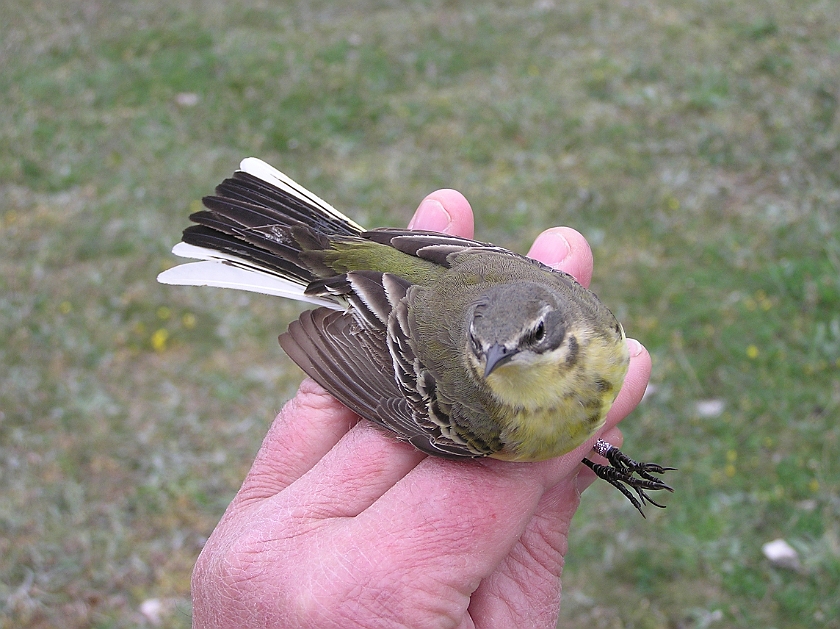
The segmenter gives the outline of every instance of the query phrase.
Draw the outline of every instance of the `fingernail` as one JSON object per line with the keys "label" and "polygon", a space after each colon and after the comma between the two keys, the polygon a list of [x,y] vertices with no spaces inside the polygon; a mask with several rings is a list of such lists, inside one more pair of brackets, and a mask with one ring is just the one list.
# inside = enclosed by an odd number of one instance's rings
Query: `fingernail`
{"label": "fingernail", "polygon": [[568,241],[558,228],[553,228],[542,233],[536,240],[533,245],[529,254],[546,264],[555,268],[561,264],[571,253],[571,247]]}
{"label": "fingernail", "polygon": [[631,338],[627,338],[626,340],[629,353],[631,357],[639,356],[642,352],[643,348],[641,344],[636,340]]}
{"label": "fingernail", "polygon": [[591,485],[597,477],[592,473],[581,473],[586,468],[581,467],[582,469],[576,475],[574,480],[575,482],[575,488],[578,495],[579,496]]}
{"label": "fingernail", "polygon": [[425,199],[420,205],[408,225],[409,229],[414,229],[444,232],[452,221],[451,217],[440,202],[434,199]]}

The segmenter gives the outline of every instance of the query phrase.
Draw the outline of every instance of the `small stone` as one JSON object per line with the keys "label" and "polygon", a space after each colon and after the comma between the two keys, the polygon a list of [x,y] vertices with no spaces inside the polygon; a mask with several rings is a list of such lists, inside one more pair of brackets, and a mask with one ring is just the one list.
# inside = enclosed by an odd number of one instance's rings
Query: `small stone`
{"label": "small stone", "polygon": [[195,93],[189,92],[182,92],[175,95],[175,100],[178,105],[184,107],[192,107],[198,104],[199,100],[199,95]]}
{"label": "small stone", "polygon": [[796,570],[800,569],[800,561],[797,551],[792,547],[783,539],[777,539],[767,543],[762,546],[762,551],[765,556],[774,566],[787,569]]}
{"label": "small stone", "polygon": [[139,607],[140,614],[153,626],[160,626],[162,622],[162,618],[165,606],[161,600],[157,598],[149,599],[142,602]]}
{"label": "small stone", "polygon": [[698,416],[705,418],[710,418],[719,417],[723,412],[725,408],[725,404],[724,400],[718,399],[708,399],[706,400],[700,400],[696,402],[695,409]]}

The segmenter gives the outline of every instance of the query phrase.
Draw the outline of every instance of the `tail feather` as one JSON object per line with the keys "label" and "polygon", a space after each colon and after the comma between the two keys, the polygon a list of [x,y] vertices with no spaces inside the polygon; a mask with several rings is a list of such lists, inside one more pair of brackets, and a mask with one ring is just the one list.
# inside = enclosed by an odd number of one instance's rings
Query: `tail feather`
{"label": "tail feather", "polygon": [[240,172],[247,173],[285,192],[291,196],[300,199],[305,205],[314,207],[346,224],[358,233],[365,230],[364,228],[345,216],[319,197],[306,189],[278,170],[258,158],[250,157],[240,161]]}
{"label": "tail feather", "polygon": [[[203,198],[202,202],[209,212],[203,211],[196,214],[216,213],[226,216],[244,225],[255,226],[271,224],[280,224],[284,225],[300,223],[304,214],[295,208],[295,200],[286,198],[276,199],[265,197],[261,195],[240,193],[227,183],[235,180],[228,179],[216,188],[217,196],[208,196]],[[242,188],[247,192],[253,192],[253,188]]]}
{"label": "tail feather", "polygon": [[[311,230],[311,228],[288,220],[281,222],[279,218],[269,218],[257,208],[226,203],[227,199],[205,198],[205,204],[210,210],[193,213],[190,218],[199,225],[187,228],[183,234],[183,241],[205,247],[219,247],[264,263],[270,268],[299,277],[302,281],[311,282],[315,277],[300,266],[301,245],[292,235],[291,230]],[[328,247],[328,240],[324,238],[323,245]]]}
{"label": "tail feather", "polygon": [[216,188],[216,195],[203,198],[206,209],[195,213],[190,218],[197,224],[185,229],[180,243],[173,250],[174,254],[203,260],[166,271],[159,276],[159,281],[170,284],[219,286],[283,296],[333,308],[341,308],[345,305],[338,297],[333,300],[304,294],[306,286],[319,278],[312,263],[305,260],[305,251],[329,247],[330,239],[359,236],[363,228],[321,199],[269,165],[255,158],[248,158],[242,161],[240,169]]}
{"label": "tail feather", "polygon": [[294,261],[300,252],[289,247],[284,250],[282,245],[263,238],[252,232],[245,238],[200,226],[193,226],[185,230],[182,236],[183,243],[233,256],[240,260],[247,260],[252,267],[261,269],[265,272],[290,279],[304,286],[318,278],[310,271]]}
{"label": "tail feather", "polygon": [[179,265],[161,273],[157,278],[160,283],[172,285],[207,286],[234,289],[293,299],[336,310],[343,310],[343,305],[330,300],[305,294],[301,285],[286,279],[240,267],[208,260]]}
{"label": "tail feather", "polygon": [[303,224],[310,225],[326,233],[338,235],[357,235],[361,232],[357,225],[344,216],[338,215],[335,210],[329,211],[304,199],[272,186],[245,172],[237,171],[232,177],[225,180],[216,187],[216,195],[203,199],[205,206],[216,211],[235,212],[236,210],[247,211],[261,217],[263,221],[287,225],[292,224]]}

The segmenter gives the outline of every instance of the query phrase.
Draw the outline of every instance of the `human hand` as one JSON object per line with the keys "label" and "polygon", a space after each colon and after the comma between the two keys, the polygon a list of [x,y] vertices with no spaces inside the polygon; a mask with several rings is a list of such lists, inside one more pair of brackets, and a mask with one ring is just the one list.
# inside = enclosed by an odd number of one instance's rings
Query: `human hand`
{"label": "human hand", "polygon": [[[318,628],[387,627],[492,628],[556,626],[560,603],[560,578],[571,519],[579,504],[579,493],[596,478],[580,461],[589,454],[595,437],[565,456],[538,463],[514,463],[488,459],[457,461],[428,457],[352,413],[308,378],[274,421],[246,480],[201,552],[192,578],[194,628],[249,627]],[[568,228],[553,228],[539,235],[528,255],[574,276],[586,286],[592,276],[592,254],[581,234]],[[472,237],[474,218],[466,198],[452,190],[440,190],[426,197],[409,226]],[[650,375],[650,356],[636,341],[628,341],[631,355],[630,369],[600,437],[619,447],[622,435],[615,425],[639,403]]]}

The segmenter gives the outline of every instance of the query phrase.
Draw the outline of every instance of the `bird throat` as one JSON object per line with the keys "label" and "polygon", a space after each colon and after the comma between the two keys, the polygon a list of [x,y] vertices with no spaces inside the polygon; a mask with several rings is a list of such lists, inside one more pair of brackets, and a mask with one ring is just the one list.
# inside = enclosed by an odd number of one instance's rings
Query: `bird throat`
{"label": "bird throat", "polygon": [[533,411],[541,408],[552,407],[562,403],[572,391],[570,384],[558,368],[557,351],[535,356],[531,356],[529,360],[522,360],[526,357],[521,354],[514,359],[498,367],[487,377],[486,382],[496,400],[504,406],[520,408],[526,411]]}
{"label": "bird throat", "polygon": [[[595,360],[586,365],[577,364],[572,370],[566,361],[567,347],[531,357],[526,361],[515,359],[493,371],[485,381],[499,405],[498,421],[505,426],[500,437],[506,447],[493,458],[523,461],[542,460],[565,454],[591,437],[603,426],[606,415],[620,389],[627,367],[626,363],[610,364]],[[526,444],[533,446],[530,450]]]}

